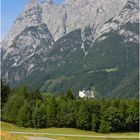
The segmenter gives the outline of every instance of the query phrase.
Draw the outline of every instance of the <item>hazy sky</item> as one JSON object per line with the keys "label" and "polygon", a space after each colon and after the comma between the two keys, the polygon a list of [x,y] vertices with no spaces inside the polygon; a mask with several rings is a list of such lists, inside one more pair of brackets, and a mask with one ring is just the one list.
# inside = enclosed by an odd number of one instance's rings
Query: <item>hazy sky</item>
{"label": "hazy sky", "polygon": [[[1,21],[2,19],[1,24],[2,24],[1,27],[1,34],[2,40],[6,34],[9,30],[12,24],[15,20],[17,16],[21,13],[26,3],[28,3],[29,0],[1,0]],[[63,2],[63,0],[54,0],[55,3],[59,3]]]}

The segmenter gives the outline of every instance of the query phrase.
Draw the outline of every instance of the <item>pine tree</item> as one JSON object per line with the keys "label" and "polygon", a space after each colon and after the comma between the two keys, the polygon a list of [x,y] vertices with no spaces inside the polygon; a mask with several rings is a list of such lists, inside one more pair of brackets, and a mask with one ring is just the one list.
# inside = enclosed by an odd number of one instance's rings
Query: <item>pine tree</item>
{"label": "pine tree", "polygon": [[99,132],[103,133],[107,133],[111,132],[111,127],[110,123],[105,121],[106,120],[101,120],[100,129],[99,127]]}
{"label": "pine tree", "polygon": [[66,99],[70,100],[74,99],[74,97],[71,91],[72,90],[68,90],[66,94]]}
{"label": "pine tree", "polygon": [[86,130],[89,130],[90,128],[89,116],[86,104],[86,102],[82,103],[81,103],[80,107],[77,113],[76,121],[77,127],[78,128]]}
{"label": "pine tree", "polygon": [[97,116],[94,114],[92,114],[91,127],[93,131],[97,131],[97,125],[98,121],[97,120]]}
{"label": "pine tree", "polygon": [[122,124],[122,121],[123,119],[118,109],[114,107],[111,106],[107,108],[102,115],[102,121],[106,123],[110,124],[111,128],[111,131],[115,131],[114,132],[118,131]]}
{"label": "pine tree", "polygon": [[126,123],[126,127],[128,131],[139,131],[139,105],[138,101],[134,100],[132,100],[127,103],[129,103],[128,107],[129,105],[127,112]]}
{"label": "pine tree", "polygon": [[43,128],[47,127],[47,121],[46,123],[47,119],[47,116],[46,109],[43,103],[42,105],[38,107],[38,106],[35,107],[33,112],[32,115],[32,119],[33,127],[36,128]]}
{"label": "pine tree", "polygon": [[7,82],[4,82],[1,78],[1,107],[2,109],[4,105],[7,101],[8,97],[10,94],[10,87],[5,83]]}
{"label": "pine tree", "polygon": [[[24,86],[22,86],[18,88],[13,90],[10,95],[6,104],[4,105],[3,110],[2,118],[5,120],[9,121],[10,122],[16,123],[17,115],[19,111],[23,106],[25,102],[26,98],[25,100],[25,94],[28,94],[27,88]],[[11,108],[12,106],[12,110]]]}
{"label": "pine tree", "polygon": [[24,105],[20,110],[17,116],[17,122],[19,126],[28,127],[33,127],[32,122],[32,108],[30,104],[29,103],[25,103]]}
{"label": "pine tree", "polygon": [[48,104],[47,107],[47,123],[48,127],[55,127],[57,123],[56,120],[56,110],[57,110],[56,106],[56,102],[55,97],[51,97],[51,99],[50,99]]}
{"label": "pine tree", "polygon": [[75,110],[74,106],[75,106],[74,102],[70,101],[67,101],[61,100],[60,99],[59,104],[57,108],[57,118],[58,126],[61,127],[65,127],[74,128],[76,124],[76,119]]}

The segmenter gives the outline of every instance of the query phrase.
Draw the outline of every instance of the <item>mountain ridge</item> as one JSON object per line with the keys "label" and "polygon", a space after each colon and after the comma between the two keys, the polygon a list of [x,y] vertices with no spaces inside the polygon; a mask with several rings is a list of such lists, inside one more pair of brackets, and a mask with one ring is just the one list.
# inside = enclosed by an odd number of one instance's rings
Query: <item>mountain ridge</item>
{"label": "mountain ridge", "polygon": [[[95,0],[89,0],[86,2],[78,0],[76,1],[66,1],[62,4],[55,4],[50,2],[44,1],[44,3],[35,2],[36,0],[34,1],[30,1],[25,7],[23,11],[18,17],[14,23],[10,31],[2,42],[2,47],[3,45],[6,49],[9,45],[11,45],[12,41],[14,38],[16,36],[27,27],[43,23],[45,23],[48,27],[53,36],[55,41],[64,35],[67,27],[67,33],[71,32],[73,30],[80,28],[84,28],[92,23],[94,30],[98,30],[95,28],[99,28],[98,22],[99,20],[99,24],[103,24],[104,21],[107,20],[120,10],[124,3],[125,4],[126,0],[118,0],[120,1],[109,0],[104,2],[104,0],[99,0],[102,1],[96,4]],[[67,23],[64,22],[67,14]],[[95,21],[97,25],[96,26],[93,19],[95,18],[97,20]],[[106,13],[102,11],[104,7],[105,11],[107,11]],[[93,11],[90,11],[88,5],[90,5],[90,9]],[[75,20],[75,13],[77,14],[76,17],[77,17]],[[100,9],[102,13],[100,15]],[[110,8],[113,7],[113,10]],[[52,16],[53,17],[55,18],[53,20]],[[108,9],[109,9],[109,11],[106,10]],[[105,5],[105,7],[102,6]],[[104,16],[101,15],[104,14]],[[88,17],[87,18],[87,19],[84,18]],[[66,28],[65,25],[65,23],[66,24]],[[78,6],[79,8],[76,7]]]}
{"label": "mountain ridge", "polygon": [[[82,1],[78,0],[77,1],[71,0],[59,5],[51,3],[52,1],[40,3],[33,1],[26,5],[24,10],[17,19],[14,26],[18,28],[15,33],[16,37],[11,42],[12,38],[8,40],[6,38],[2,44],[2,73],[3,77],[7,78],[8,82],[14,86],[25,83],[32,88],[37,87],[43,92],[51,92],[57,94],[71,88],[75,95],[78,95],[78,92],[83,89],[89,90],[93,90],[96,97],[108,97],[112,96],[115,97],[116,92],[121,90],[121,94],[129,84],[124,84],[131,79],[135,79],[133,75],[134,69],[138,69],[138,43],[139,35],[138,31],[139,27],[139,17],[138,0],[132,1],[133,0],[125,1],[121,0],[116,2],[115,0],[109,1],[100,0],[100,2],[95,2],[95,0]],[[133,80],[132,84],[137,84],[133,90],[123,97],[131,97],[134,90],[135,94],[135,97],[138,97],[138,82]],[[11,36],[11,32],[13,34],[15,29],[13,28],[7,36]],[[17,30],[22,25],[21,31]],[[124,83],[122,88],[119,84]],[[110,15],[110,10],[114,9]],[[69,26],[72,22],[73,26]],[[118,94],[119,97],[124,96]],[[90,17],[87,17],[88,13]],[[77,15],[73,14],[77,13]]]}

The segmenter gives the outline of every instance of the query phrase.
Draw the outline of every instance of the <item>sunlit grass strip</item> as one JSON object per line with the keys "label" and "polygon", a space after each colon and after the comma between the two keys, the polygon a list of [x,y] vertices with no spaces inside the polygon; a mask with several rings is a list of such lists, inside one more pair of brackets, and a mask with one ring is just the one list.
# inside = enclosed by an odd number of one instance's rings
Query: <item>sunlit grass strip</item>
{"label": "sunlit grass strip", "polygon": [[8,132],[2,131],[0,133],[1,140],[26,140],[28,139],[24,136],[20,135],[13,135]]}
{"label": "sunlit grass strip", "polygon": [[138,138],[134,139],[135,138],[123,138],[125,139],[121,138],[116,138],[118,139],[110,138],[93,138],[79,137],[62,137],[50,136],[52,137],[48,136],[46,137],[49,138],[50,138],[58,140],[138,140]]}
{"label": "sunlit grass strip", "polygon": [[117,71],[119,69],[116,67],[115,68],[111,68],[105,69],[106,73],[107,71],[108,73]]}

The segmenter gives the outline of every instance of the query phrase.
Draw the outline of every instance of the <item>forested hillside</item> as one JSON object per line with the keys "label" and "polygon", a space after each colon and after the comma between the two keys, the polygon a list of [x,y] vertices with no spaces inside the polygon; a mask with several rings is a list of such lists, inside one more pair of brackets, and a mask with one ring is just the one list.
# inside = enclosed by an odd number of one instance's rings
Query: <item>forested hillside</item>
{"label": "forested hillside", "polygon": [[[25,127],[40,128],[57,127],[76,128],[93,131],[105,133],[114,132],[135,131],[139,131],[139,101],[135,99],[124,100],[122,99],[101,99],[75,98],[70,90],[65,93],[58,96],[53,96],[49,94],[42,94],[37,90],[30,91],[26,86],[22,86],[15,89],[11,90],[10,94],[3,107],[2,108],[2,121],[10,122],[19,126]],[[6,95],[5,89],[2,89],[2,95]],[[3,98],[5,96],[2,96],[2,100]]]}

